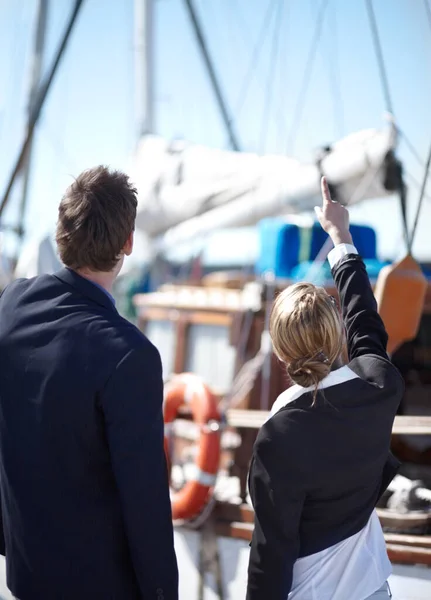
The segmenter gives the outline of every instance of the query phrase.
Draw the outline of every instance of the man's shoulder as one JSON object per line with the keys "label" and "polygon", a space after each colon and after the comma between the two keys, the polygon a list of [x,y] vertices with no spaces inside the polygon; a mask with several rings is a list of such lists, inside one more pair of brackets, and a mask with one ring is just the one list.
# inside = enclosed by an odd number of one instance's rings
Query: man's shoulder
{"label": "man's shoulder", "polygon": [[12,281],[4,288],[3,292],[12,292],[24,287],[41,287],[39,288],[47,287],[51,287],[54,285],[60,285],[60,282],[57,277],[55,273],[43,273],[30,277],[21,277],[17,278]]}
{"label": "man's shoulder", "polygon": [[93,348],[103,346],[104,359],[111,377],[112,373],[119,373],[123,376],[136,378],[136,386],[141,380],[141,376],[145,377],[157,375],[162,381],[162,363],[160,354],[157,348],[134,324],[117,314],[114,320],[110,320],[110,329],[99,328],[99,336],[93,337],[91,344]]}
{"label": "man's shoulder", "polygon": [[50,275],[40,275],[30,278],[18,278],[9,283],[3,290],[0,290],[0,297],[3,301],[7,301],[7,299],[13,299],[18,296],[21,297],[23,293],[31,288],[35,290],[43,290],[43,288],[48,287],[49,283],[52,279]]}
{"label": "man's shoulder", "polygon": [[121,362],[126,356],[137,355],[144,357],[148,360],[152,359],[160,362],[160,355],[158,350],[154,345],[139,328],[115,311],[102,311],[92,324],[91,328],[87,333],[87,339],[91,339],[91,345],[98,348],[107,355],[111,355],[111,357],[116,357],[116,362]]}
{"label": "man's shoulder", "polygon": [[4,297],[9,296],[13,296],[20,289],[24,286],[25,287],[29,285],[35,278],[31,279],[22,278],[18,278],[9,283],[4,289],[0,291],[0,296]]}
{"label": "man's shoulder", "polygon": [[148,338],[138,327],[118,313],[116,313],[114,318],[117,331],[127,342],[131,350],[144,351],[148,350],[150,353],[153,349],[157,350],[150,340]]}

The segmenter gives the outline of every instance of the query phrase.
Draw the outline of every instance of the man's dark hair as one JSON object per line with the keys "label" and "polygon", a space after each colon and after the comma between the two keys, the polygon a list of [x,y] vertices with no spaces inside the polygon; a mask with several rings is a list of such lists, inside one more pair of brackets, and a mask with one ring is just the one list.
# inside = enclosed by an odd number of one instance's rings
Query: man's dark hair
{"label": "man's dark hair", "polygon": [[66,191],[60,203],[56,235],[56,240],[61,260],[67,266],[73,269],[88,268],[94,271],[112,271],[121,256],[121,251],[134,228],[137,208],[137,191],[130,182],[127,175],[119,171],[112,171],[102,165],[82,172]]}

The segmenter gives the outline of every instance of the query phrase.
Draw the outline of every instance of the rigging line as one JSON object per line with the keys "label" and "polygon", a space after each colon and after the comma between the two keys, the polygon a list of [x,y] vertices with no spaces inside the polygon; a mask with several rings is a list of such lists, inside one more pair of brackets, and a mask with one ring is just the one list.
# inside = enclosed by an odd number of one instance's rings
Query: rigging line
{"label": "rigging line", "polygon": [[[31,119],[32,107],[35,101],[40,83],[44,54],[46,34],[49,10],[49,0],[39,0],[32,63],[32,68],[30,78],[30,86],[28,98],[28,118]],[[18,228],[21,232],[17,250],[17,255],[19,255],[20,248],[23,242],[24,234],[24,224],[29,193],[29,186],[31,173],[32,153],[32,147],[35,140],[31,140],[21,167],[22,173],[22,184],[21,197],[19,207]]]}
{"label": "rigging line", "polygon": [[226,100],[225,100],[219,80],[215,70],[214,63],[210,55],[201,23],[193,0],[184,0],[185,6],[196,41],[206,68],[224,125],[225,125],[232,149],[236,151],[240,151],[240,145],[238,137],[234,129],[231,117],[228,108]]}
{"label": "rigging line", "polygon": [[45,137],[45,140],[50,144],[51,148],[56,154],[56,156],[64,166],[72,173],[78,173],[79,169],[77,163],[70,155],[65,147],[63,142],[57,137],[57,135],[51,127],[49,122],[45,119],[43,123],[41,123],[40,132],[41,137]]}
{"label": "rigging line", "polygon": [[365,0],[367,9],[371,32],[378,65],[380,74],[381,83],[387,111],[392,115],[394,115],[393,105],[392,101],[384,58],[376,19],[372,0]]}
{"label": "rigging line", "polygon": [[340,81],[340,70],[338,48],[337,8],[334,1],[331,8],[330,22],[328,24],[328,41],[333,41],[333,53],[332,58],[328,52],[327,59],[331,89],[332,91],[334,115],[333,113],[335,131],[336,130],[340,139],[344,134],[345,129],[344,122],[344,109]]}
{"label": "rigging line", "polygon": [[397,130],[400,137],[404,142],[412,154],[421,165],[421,166],[425,166],[425,163],[421,156],[420,156],[418,152],[403,130],[402,130],[397,127]]}
{"label": "rigging line", "polygon": [[[375,14],[372,0],[365,0],[367,9],[371,32],[373,42],[377,60],[384,99],[387,111],[394,117],[394,111],[386,68]],[[414,232],[409,238],[408,229],[406,205],[406,189],[401,176],[399,192],[399,196],[406,243],[408,252],[410,255],[414,236]],[[418,216],[423,198],[422,196],[418,209]],[[416,230],[416,223],[413,230]],[[410,142],[407,143],[411,146]]]}
{"label": "rigging line", "polygon": [[269,0],[262,24],[262,27],[259,33],[259,35],[253,50],[250,62],[237,102],[234,111],[234,115],[238,114],[243,107],[247,96],[248,90],[258,63],[263,45],[263,42],[269,26],[275,5],[273,0]]}
{"label": "rigging line", "polygon": [[245,19],[238,5],[238,0],[225,0],[225,3],[230,11],[235,20],[243,42],[243,43],[246,48],[249,44],[249,40],[248,35],[244,32],[248,32],[249,29]]}
{"label": "rigging line", "polygon": [[319,11],[317,16],[314,34],[308,55],[301,87],[295,109],[291,127],[289,134],[287,148],[287,152],[293,152],[294,145],[304,106],[309,84],[311,79],[311,75],[321,35],[324,19],[329,0],[322,0]]}
{"label": "rigging line", "polygon": [[[329,84],[332,96],[332,101],[334,128],[334,136],[340,138],[344,135],[344,113],[341,90],[339,73],[338,48],[337,22],[336,17],[337,14],[336,1],[333,1],[327,30],[328,50],[325,56],[328,73]],[[317,0],[311,0],[312,10],[318,8],[318,4]],[[333,43],[331,47],[331,40]]]}
{"label": "rigging line", "polygon": [[[372,0],[366,0],[366,3],[374,47],[378,64],[382,86],[382,88],[387,110],[393,117],[395,115],[390,90],[388,77],[383,54],[377,23]],[[424,165],[424,162],[420,156],[412,143],[403,130],[397,130],[411,152],[421,165]],[[431,26],[431,10],[427,1],[428,0],[424,0],[427,11],[428,12]]]}
{"label": "rigging line", "polygon": [[280,54],[282,58],[279,62],[279,92],[277,95],[278,100],[277,113],[278,122],[275,149],[276,152],[282,153],[284,149],[284,145],[287,141],[287,130],[285,117],[286,105],[285,97],[286,99],[286,83],[287,79],[286,72],[288,69],[288,49],[289,33],[288,28],[290,24],[290,16],[291,4],[289,0],[286,0],[285,5],[285,9],[283,15],[283,19],[285,26],[283,24],[283,41],[282,46],[280,49]]}
{"label": "rigging line", "polygon": [[[25,8],[22,2],[19,12],[14,5],[13,16],[7,18],[10,24],[9,28],[11,33],[10,42],[11,40],[10,49],[6,45],[5,52],[9,59],[6,64],[4,81],[9,82],[5,88],[3,99],[0,99],[0,114],[3,110],[0,123],[1,127],[2,140],[6,139],[8,131],[15,135],[12,119],[5,119],[6,115],[11,115],[17,106],[16,99],[20,98],[23,78],[22,74],[25,67],[25,58],[26,46],[25,39],[28,33],[24,31],[25,18],[24,20]],[[6,130],[6,134],[3,132],[3,126]]]}
{"label": "rigging line", "polygon": [[428,177],[431,161],[431,144],[430,147],[429,152],[425,168],[423,180],[418,204],[414,223],[410,238],[410,247],[412,247],[416,233],[417,227],[425,193]]}
{"label": "rigging line", "polygon": [[431,29],[431,4],[429,0],[424,0],[424,2],[425,10],[427,14],[428,20]]}
{"label": "rigging line", "polygon": [[407,206],[407,187],[402,177],[402,174],[400,170],[400,177],[398,189],[398,193],[399,203],[401,211],[402,222],[403,228],[403,236],[406,246],[408,254],[411,254],[411,241],[409,235],[408,225]]}
{"label": "rigging line", "polygon": [[264,109],[262,114],[261,133],[258,151],[264,154],[269,127],[271,106],[274,98],[275,76],[276,72],[278,51],[281,34],[281,27],[283,12],[283,0],[278,0],[277,9],[275,13],[273,37],[273,42],[270,54],[270,64],[268,70],[268,78],[266,90]]}
{"label": "rigging line", "polygon": [[[240,45],[247,47],[245,32],[245,28],[242,29],[238,21],[238,15],[233,8],[233,6],[229,0],[225,1],[221,7],[221,8],[226,14],[226,3],[229,8],[227,10],[229,10],[232,18],[226,17],[224,13],[224,22],[227,22],[225,28],[226,38],[226,44],[224,49],[228,55],[228,61],[232,55],[238,55]],[[213,28],[218,30],[222,29],[213,23]],[[242,38],[239,44],[238,38]],[[240,35],[237,34],[239,30]],[[218,4],[219,8],[220,4]]]}
{"label": "rigging line", "polygon": [[[277,134],[275,142],[275,152],[280,153],[284,152],[283,139],[286,144],[287,136],[287,129],[284,96],[283,91],[280,91],[277,95],[275,91],[274,94],[278,100],[274,108],[277,125]],[[282,29],[285,21],[288,25],[288,14],[290,6],[288,0],[283,0],[283,2],[286,7],[285,11],[282,13],[279,27]],[[281,60],[279,60],[280,69],[279,78],[280,78],[279,85],[284,91],[283,85],[285,84],[286,78],[283,74],[283,72]],[[287,45],[286,42],[286,30],[283,29],[284,37],[284,47],[282,50],[280,42],[279,51],[280,55],[284,53],[285,58]],[[276,75],[274,69],[274,91],[276,86],[275,81]],[[284,60],[284,66],[286,69],[287,60]]]}
{"label": "rigging line", "polygon": [[75,4],[71,12],[71,14],[51,67],[49,72],[40,87],[38,95],[33,105],[32,112],[25,137],[21,146],[20,152],[17,158],[12,172],[8,181],[7,187],[0,204],[0,218],[8,202],[16,178],[21,168],[22,163],[30,143],[41,113],[48,93],[68,44],[78,16],[83,4],[84,0],[75,0]]}
{"label": "rigging line", "polygon": [[[416,188],[418,190],[420,190],[422,185],[411,173],[405,170],[404,169],[404,174]],[[431,201],[431,196],[428,194],[424,194],[424,199],[428,200],[426,201]]]}

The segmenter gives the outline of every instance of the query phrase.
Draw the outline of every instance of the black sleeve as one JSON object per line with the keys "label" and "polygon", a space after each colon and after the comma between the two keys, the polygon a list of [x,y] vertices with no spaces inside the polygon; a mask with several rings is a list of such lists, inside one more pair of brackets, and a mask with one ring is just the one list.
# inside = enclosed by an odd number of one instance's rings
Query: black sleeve
{"label": "black sleeve", "polygon": [[[1,494],[0,496],[0,555],[5,556],[6,556],[5,543],[4,533],[3,518],[3,512],[1,500]],[[2,289],[4,290],[0,290],[0,300],[2,296],[6,288]]]}
{"label": "black sleeve", "polygon": [[136,350],[129,352],[117,367],[101,396],[102,408],[104,413],[113,469],[119,491],[130,552],[143,598],[163,598],[169,600],[178,600],[178,572],[173,537],[173,529],[167,469],[163,443],[163,416],[162,412],[163,394],[162,368],[159,353],[153,346],[148,345],[141,350]]}
{"label": "black sleeve", "polygon": [[5,540],[4,536],[3,517],[3,511],[1,503],[1,497],[0,499],[0,555],[5,556],[6,556]]}
{"label": "black sleeve", "polygon": [[388,337],[383,322],[378,313],[377,305],[363,261],[358,254],[348,254],[339,261],[332,269],[332,274],[339,294],[344,322],[346,327],[348,351],[350,360],[360,356],[369,354],[381,356],[388,360],[388,355],[386,350]]}
{"label": "black sleeve", "polygon": [[288,469],[270,440],[256,446],[251,464],[249,478],[249,489],[255,513],[255,526],[252,538],[248,570],[248,579],[246,600],[286,600],[292,586],[293,566],[299,554],[299,526],[304,497],[301,487],[294,474],[289,474]]}

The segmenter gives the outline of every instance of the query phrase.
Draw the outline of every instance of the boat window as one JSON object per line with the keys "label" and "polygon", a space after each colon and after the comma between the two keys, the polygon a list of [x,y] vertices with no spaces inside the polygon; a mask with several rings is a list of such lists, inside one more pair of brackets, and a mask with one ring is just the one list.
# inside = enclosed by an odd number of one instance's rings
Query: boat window
{"label": "boat window", "polygon": [[189,329],[188,336],[186,363],[185,371],[190,371],[198,374],[218,393],[224,393],[228,391],[231,386],[233,379],[235,364],[235,348],[230,345],[229,334],[229,327],[223,325],[191,324]]}
{"label": "boat window", "polygon": [[173,323],[169,321],[157,320],[151,320],[146,323],[145,330],[145,334],[158,349],[160,353],[163,367],[163,375],[164,379],[173,372],[174,364],[175,342],[175,328]]}

